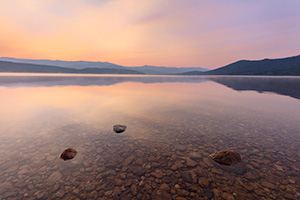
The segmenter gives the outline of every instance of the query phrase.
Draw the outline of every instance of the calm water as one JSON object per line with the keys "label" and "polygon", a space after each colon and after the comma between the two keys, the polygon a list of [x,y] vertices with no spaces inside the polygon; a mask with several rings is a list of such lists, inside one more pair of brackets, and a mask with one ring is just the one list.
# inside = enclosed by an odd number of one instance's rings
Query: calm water
{"label": "calm water", "polygon": [[[178,200],[193,199],[300,199],[300,78],[291,77],[287,78],[215,77],[130,76],[107,76],[19,75],[1,74],[0,82],[0,199],[174,199]],[[210,159],[209,155],[219,150],[234,150],[240,153],[243,162],[230,167],[221,166]],[[70,146],[79,152],[73,160],[64,161],[59,158],[62,151]],[[126,131],[121,134],[113,133],[112,126],[119,123],[127,125]]]}

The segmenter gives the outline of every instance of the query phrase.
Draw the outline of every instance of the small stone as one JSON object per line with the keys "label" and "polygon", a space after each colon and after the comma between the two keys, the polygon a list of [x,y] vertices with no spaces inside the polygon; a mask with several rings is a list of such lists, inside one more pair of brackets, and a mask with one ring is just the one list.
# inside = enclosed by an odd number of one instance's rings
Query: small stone
{"label": "small stone", "polygon": [[113,127],[114,132],[119,133],[121,133],[125,131],[126,129],[126,125],[122,125],[119,124],[115,125]]}
{"label": "small stone", "polygon": [[262,181],[261,185],[270,189],[275,189],[276,188],[275,185],[271,183],[266,181]]}
{"label": "small stone", "polygon": [[281,185],[278,187],[282,190],[286,190],[286,186],[282,185]]}
{"label": "small stone", "polygon": [[146,154],[141,150],[139,149],[134,152],[138,158],[139,156],[140,158],[144,156]]}
{"label": "small stone", "polygon": [[132,184],[134,185],[131,185],[130,190],[131,188],[131,192],[134,196],[137,195],[137,191],[138,193],[136,185]]}
{"label": "small stone", "polygon": [[170,191],[168,190],[170,189],[169,186],[165,183],[164,183],[160,186],[160,190]]}
{"label": "small stone", "polygon": [[97,154],[98,153],[100,153],[104,150],[100,147],[96,149]]}
{"label": "small stone", "polygon": [[199,178],[198,182],[200,186],[205,188],[209,186],[209,181],[205,178]]}
{"label": "small stone", "polygon": [[184,158],[186,162],[186,165],[189,167],[194,167],[198,164],[196,162],[191,159],[187,157]]}
{"label": "small stone", "polygon": [[204,157],[203,162],[209,167],[214,167],[213,163],[209,160],[211,159],[205,158]]}
{"label": "small stone", "polygon": [[122,192],[120,187],[116,187],[113,189],[113,193],[116,195],[120,195]]}
{"label": "small stone", "polygon": [[59,191],[55,193],[55,196],[58,198],[62,198],[64,196],[64,192],[63,191]]}
{"label": "small stone", "polygon": [[187,155],[191,158],[196,159],[200,159],[201,157],[201,155],[199,153],[195,152],[191,152]]}
{"label": "small stone", "polygon": [[243,176],[247,179],[250,180],[256,180],[257,179],[252,173],[248,172]]}
{"label": "small stone", "polygon": [[236,151],[230,150],[224,150],[226,151],[222,151],[216,152],[210,155],[211,158],[216,162],[222,165],[226,165],[229,166],[237,163],[241,161],[241,157]]}
{"label": "small stone", "polygon": [[58,171],[57,171],[53,173],[48,177],[47,182],[50,184],[55,184],[56,181],[60,181],[62,178],[62,174]]}
{"label": "small stone", "polygon": [[180,144],[174,146],[176,150],[183,151],[186,149],[184,145],[178,145]]}
{"label": "small stone", "polygon": [[214,197],[219,197],[221,193],[220,190],[216,189],[218,188],[213,188],[212,190],[214,194]]}
{"label": "small stone", "polygon": [[279,171],[283,171],[283,168],[280,166],[276,164],[274,164],[275,168]]}
{"label": "small stone", "polygon": [[288,179],[289,183],[294,184],[296,183],[295,180],[291,179]]}
{"label": "small stone", "polygon": [[67,160],[72,159],[76,156],[77,152],[76,150],[72,148],[67,148],[69,149],[64,150],[60,157],[62,159],[66,161]]}
{"label": "small stone", "polygon": [[110,196],[112,194],[112,190],[109,190],[105,192],[104,195],[106,196]]}
{"label": "small stone", "polygon": [[133,156],[129,156],[127,159],[126,158],[122,164],[123,167],[128,166],[135,158],[135,156],[131,155]]}

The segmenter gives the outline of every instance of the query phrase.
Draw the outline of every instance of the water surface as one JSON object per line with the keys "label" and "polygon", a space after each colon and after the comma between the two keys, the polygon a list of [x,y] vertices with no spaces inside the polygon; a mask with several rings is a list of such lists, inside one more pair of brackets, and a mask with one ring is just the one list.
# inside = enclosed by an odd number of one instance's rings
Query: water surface
{"label": "water surface", "polygon": [[[230,199],[299,199],[300,169],[300,100],[300,77],[197,77],[155,76],[119,76],[99,75],[95,76],[45,75],[1,74],[0,79],[0,199],[161,199]],[[228,149],[239,152],[243,163],[230,167],[219,166],[208,157],[211,153]],[[76,149],[78,153],[74,159],[67,161],[59,159],[60,152],[69,147]],[[119,123],[128,125],[126,131],[121,134],[113,133],[112,126]]]}

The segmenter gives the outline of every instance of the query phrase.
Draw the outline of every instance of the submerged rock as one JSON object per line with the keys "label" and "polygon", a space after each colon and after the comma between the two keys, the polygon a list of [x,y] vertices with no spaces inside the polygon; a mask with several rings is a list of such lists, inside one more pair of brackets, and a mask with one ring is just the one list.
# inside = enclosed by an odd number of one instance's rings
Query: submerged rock
{"label": "submerged rock", "polygon": [[230,166],[234,164],[236,164],[241,161],[241,157],[236,151],[230,150],[224,150],[226,151],[222,151],[216,152],[210,155],[211,158],[216,162],[222,165],[225,165]]}
{"label": "submerged rock", "polygon": [[72,159],[76,156],[77,152],[76,150],[72,148],[67,148],[69,149],[64,150],[60,157],[61,159],[66,160]]}
{"label": "submerged rock", "polygon": [[125,131],[126,130],[126,126],[124,125],[116,124],[118,125],[114,125],[113,128],[114,132],[119,133],[121,133]]}

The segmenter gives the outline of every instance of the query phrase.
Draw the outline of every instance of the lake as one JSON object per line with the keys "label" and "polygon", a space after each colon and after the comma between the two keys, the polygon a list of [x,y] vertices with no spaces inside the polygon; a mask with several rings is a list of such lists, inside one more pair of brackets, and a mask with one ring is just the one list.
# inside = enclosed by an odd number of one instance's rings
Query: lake
{"label": "lake", "polygon": [[[300,199],[300,77],[272,77],[162,76],[98,75],[26,74],[0,74],[0,199],[171,199],[181,200],[190,199]],[[239,153],[242,159],[240,163],[230,166],[220,165],[212,160],[209,155],[221,150],[233,150]],[[59,158],[61,153],[70,146],[79,152],[73,159],[65,161]],[[127,126],[126,132],[118,134],[113,131],[114,124],[123,124]]]}

